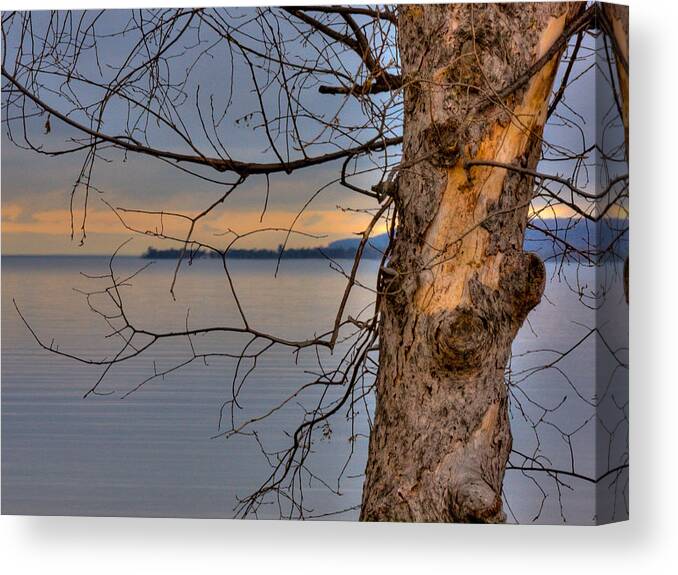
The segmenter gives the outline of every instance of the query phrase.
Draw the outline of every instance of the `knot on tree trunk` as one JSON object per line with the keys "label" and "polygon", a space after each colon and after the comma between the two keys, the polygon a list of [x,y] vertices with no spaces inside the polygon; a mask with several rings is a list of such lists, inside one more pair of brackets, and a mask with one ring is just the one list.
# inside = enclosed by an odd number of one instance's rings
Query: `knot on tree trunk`
{"label": "knot on tree trunk", "polygon": [[505,255],[506,259],[502,263],[500,285],[501,291],[509,307],[510,314],[516,322],[516,328],[520,327],[530,311],[540,302],[544,291],[546,276],[545,266],[541,259],[535,254],[530,252],[517,252]]}
{"label": "knot on tree trunk", "polygon": [[[497,523],[505,521],[502,505],[501,489],[504,466],[511,449],[511,437],[509,431],[505,399],[501,399],[490,404],[461,450],[452,451],[446,458],[446,464],[452,481],[448,484],[447,497],[448,512],[452,521],[472,523]],[[496,459],[487,455],[491,453],[496,454]]]}
{"label": "knot on tree trunk", "polygon": [[430,319],[429,336],[429,341],[438,361],[443,368],[465,372],[475,370],[481,366],[484,352],[492,339],[492,335],[489,322],[475,309],[465,306],[460,306],[455,309],[438,314]]}
{"label": "knot on tree trunk", "polygon": [[507,519],[502,509],[502,496],[482,478],[482,476],[469,481],[455,490],[450,490],[449,511],[452,521],[464,523],[502,523]]}
{"label": "knot on tree trunk", "polygon": [[544,264],[536,254],[525,252],[511,252],[504,255],[500,273],[499,289],[492,289],[475,278],[470,281],[468,287],[472,304],[460,304],[456,308],[440,312],[429,318],[428,334],[429,344],[441,368],[466,373],[480,369],[488,356],[487,351],[506,329],[512,338],[529,313],[540,301],[544,290],[546,276]]}

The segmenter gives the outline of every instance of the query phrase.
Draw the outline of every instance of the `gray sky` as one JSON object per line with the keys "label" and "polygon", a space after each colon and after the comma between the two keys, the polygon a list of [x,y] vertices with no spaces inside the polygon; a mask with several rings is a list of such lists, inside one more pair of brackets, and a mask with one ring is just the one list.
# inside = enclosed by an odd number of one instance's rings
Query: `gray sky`
{"label": "gray sky", "polygon": [[[122,207],[197,213],[220,196],[224,188],[176,170],[158,159],[130,154],[125,159],[120,151],[105,151],[104,156],[112,162],[96,161],[93,183],[101,193],[92,193],[88,206],[87,239],[81,247],[79,235],[71,242],[69,203],[70,194],[83,162],[83,153],[49,157],[18,148],[9,141],[3,123],[2,146],[2,253],[63,253],[67,254],[108,253],[130,235],[100,198]],[[229,228],[241,233],[251,229],[289,226],[301,208],[316,190],[339,176],[340,163],[270,177],[270,200],[263,221],[259,222],[266,192],[266,177],[253,176],[212,215],[207,219],[198,232],[200,238],[211,241]],[[269,161],[275,157],[267,147],[264,131],[235,120],[256,109],[256,100],[247,81],[248,70],[241,64],[235,66],[235,76],[231,78],[228,53],[217,47],[210,57],[201,58],[191,70],[191,90],[199,85],[203,106],[208,95],[223,100],[230,84],[235,85],[232,108],[219,130],[232,157],[249,161]],[[297,225],[298,230],[326,236],[322,239],[297,238],[292,245],[319,245],[361,231],[368,219],[366,215],[339,209],[375,207],[374,201],[333,184],[321,193],[309,206]],[[575,119],[579,127],[565,125],[558,120],[546,128],[545,140],[579,150],[594,137],[593,73],[584,73],[566,93],[561,114]],[[362,116],[354,101],[344,105],[341,97],[318,95],[316,90],[309,90],[302,103],[314,112],[331,116],[341,107],[341,118],[344,123],[359,123]],[[36,143],[56,149],[76,132],[56,119],[51,119],[51,133],[43,135],[44,116],[29,122],[30,132]],[[129,50],[129,40],[118,38],[100,41],[101,58],[110,63],[120,62]],[[195,108],[189,101],[180,113],[200,148],[210,152],[210,144],[202,135]],[[158,147],[181,150],[181,141],[161,130],[152,128],[149,133]],[[129,18],[129,10],[115,11],[98,29],[99,34],[119,29]],[[125,111],[122,106],[112,106],[107,117],[106,129],[111,133],[124,126]],[[283,234],[260,234],[242,246],[273,247],[281,241]],[[148,237],[140,237],[127,247],[129,253],[140,253],[147,245],[175,247]],[[571,163],[561,162],[541,168],[566,174],[572,167]],[[186,56],[179,56],[173,62],[173,72],[180,75],[187,66]],[[301,118],[299,128],[310,137],[319,127]],[[82,190],[78,190],[75,205],[76,228],[82,215]],[[84,100],[93,99],[98,93],[80,85],[78,96]],[[592,62],[591,58],[575,65],[573,77],[584,71]],[[84,57],[79,66],[96,74],[93,62]],[[233,180],[233,176],[202,170],[211,177]],[[136,220],[139,226],[152,229],[158,222]],[[66,110],[66,103],[56,96],[51,103]],[[327,143],[314,149],[318,154],[333,149]],[[369,187],[370,176],[354,180]],[[273,93],[266,102],[268,107],[275,108]],[[580,186],[593,187],[593,182],[580,181]],[[10,34],[9,53],[13,48],[13,39]],[[581,115],[578,119],[570,109]]]}

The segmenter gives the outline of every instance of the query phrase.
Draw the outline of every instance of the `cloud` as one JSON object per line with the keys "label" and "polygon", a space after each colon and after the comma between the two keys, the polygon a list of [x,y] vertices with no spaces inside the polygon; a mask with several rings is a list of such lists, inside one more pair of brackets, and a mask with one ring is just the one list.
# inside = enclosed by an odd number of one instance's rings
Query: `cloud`
{"label": "cloud", "polygon": [[1,214],[2,218],[2,222],[13,222],[18,220],[24,210],[19,204],[12,203],[2,204]]}

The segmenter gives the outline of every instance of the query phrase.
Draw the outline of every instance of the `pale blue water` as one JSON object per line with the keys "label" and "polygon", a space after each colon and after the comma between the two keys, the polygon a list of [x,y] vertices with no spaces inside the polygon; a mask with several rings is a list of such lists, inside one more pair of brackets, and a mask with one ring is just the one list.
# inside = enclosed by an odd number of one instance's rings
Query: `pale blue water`
{"label": "pale blue water", "polygon": [[[237,498],[248,495],[265,478],[268,467],[253,438],[210,439],[217,431],[220,406],[229,396],[234,360],[211,359],[208,366],[196,363],[149,384],[125,400],[119,398],[153,372],[170,366],[189,353],[186,342],[160,346],[147,357],[120,366],[100,387],[111,395],[82,398],[102,370],[57,357],[38,348],[11,304],[14,297],[28,320],[45,341],[89,357],[101,357],[114,349],[105,324],[88,310],[81,295],[72,290],[93,285],[78,273],[105,273],[107,257],[2,257],[2,512],[6,514],[214,517],[232,517]],[[239,261],[231,263],[242,301],[253,326],[281,336],[303,338],[329,329],[344,285],[342,277],[321,260],[292,260],[284,262],[280,276],[273,278],[274,261]],[[549,467],[570,468],[570,446],[559,429],[568,433],[585,424],[571,439],[578,474],[596,476],[594,409],[578,396],[588,399],[595,395],[595,337],[550,369],[534,374],[513,390],[525,413],[535,419],[544,416],[538,426],[541,454],[549,457]],[[127,293],[131,318],[152,329],[184,328],[189,306],[191,327],[232,323],[236,319],[234,302],[225,295],[223,272],[215,261],[198,261],[181,273],[174,302],[169,293],[173,262],[159,261],[137,279]],[[550,350],[523,356],[529,350],[568,349],[593,326],[594,316],[565,283],[554,276],[541,303],[517,337],[511,368],[518,382],[520,371],[555,358]],[[287,349],[274,349],[261,360],[242,393],[243,417],[264,412],[311,378],[305,371],[318,369],[314,353],[302,353],[296,360]],[[341,495],[332,494],[317,481],[305,487],[305,504],[319,515],[359,505],[367,441],[361,438],[339,488]],[[331,435],[318,440],[309,464],[313,471],[336,488],[336,478],[351,450],[351,429],[345,417],[333,422]],[[511,521],[530,522],[542,505],[542,493],[530,478],[517,471],[508,471],[504,492]],[[283,447],[303,411],[318,394],[311,391],[257,426],[268,447]],[[591,523],[595,517],[593,484],[567,477],[571,490],[561,486],[564,517],[571,523]],[[537,448],[537,439],[516,403],[513,408],[514,447],[527,454]],[[542,474],[533,474],[548,495],[538,522],[563,522],[556,485]],[[237,353],[245,340],[236,336],[202,338],[196,345]],[[562,272],[571,284],[594,287],[594,272],[571,267]],[[356,294],[349,306],[354,314],[372,301],[372,294],[365,290]],[[122,274],[147,262],[136,258],[119,258],[116,269]],[[377,262],[364,262],[359,281],[372,286]],[[368,434],[364,408],[357,418],[354,432]],[[277,506],[263,507],[260,517],[278,517]],[[337,515],[336,519],[357,519],[357,510]],[[553,407],[565,401],[557,411],[544,414],[539,406]],[[618,288],[608,297],[618,305],[620,297]],[[619,332],[624,332],[625,314],[619,315]]]}

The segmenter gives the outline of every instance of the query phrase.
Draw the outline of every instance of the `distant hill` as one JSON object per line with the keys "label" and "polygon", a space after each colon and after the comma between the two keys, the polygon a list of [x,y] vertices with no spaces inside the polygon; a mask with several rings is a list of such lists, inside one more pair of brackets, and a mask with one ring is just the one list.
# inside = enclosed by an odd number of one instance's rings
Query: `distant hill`
{"label": "distant hill", "polygon": [[583,219],[574,220],[562,219],[549,219],[541,221],[533,221],[526,231],[524,245],[524,250],[536,252],[544,259],[556,257],[566,253],[577,259],[582,257],[581,253],[593,259],[603,258],[623,259],[628,256],[629,246],[628,220],[612,219],[604,219],[599,222],[593,222]]}
{"label": "distant hill", "polygon": [[[624,259],[628,254],[628,222],[614,219],[606,220],[602,224],[581,219],[574,221],[563,219],[552,219],[532,223],[525,233],[524,249],[538,253],[544,260],[560,256],[565,252],[576,259],[583,257],[597,258],[602,252],[608,257]],[[301,248],[286,248],[282,255],[282,259],[302,259],[325,258],[338,259],[353,258],[360,242],[360,238],[346,238],[334,241],[323,247]],[[228,259],[278,259],[283,246],[278,246],[278,250],[264,249],[233,249],[228,252]],[[381,234],[370,239],[364,251],[363,257],[370,259],[380,259],[388,244],[388,234]],[[181,253],[181,249],[172,249],[160,250],[149,247],[141,257],[152,259],[177,259]],[[219,257],[215,254],[200,251],[191,253],[192,258]],[[600,249],[594,249],[597,243]]]}
{"label": "distant hill", "polygon": [[[333,249],[342,250],[351,250],[355,251],[358,247],[361,240],[358,238],[347,238],[345,239],[337,240],[332,242],[328,245],[328,249],[333,250]],[[380,234],[382,235],[375,236],[369,240],[368,247],[371,247],[382,252],[385,250],[388,245],[388,234]]]}

